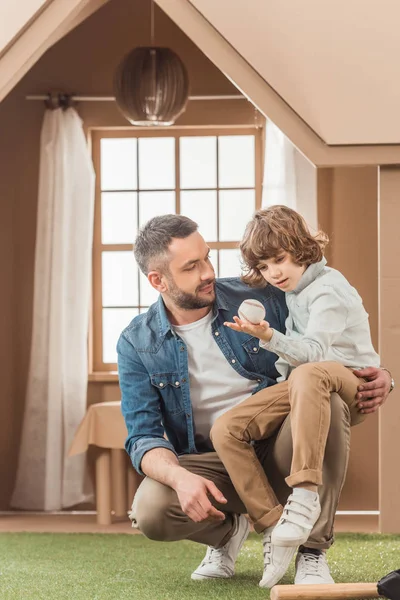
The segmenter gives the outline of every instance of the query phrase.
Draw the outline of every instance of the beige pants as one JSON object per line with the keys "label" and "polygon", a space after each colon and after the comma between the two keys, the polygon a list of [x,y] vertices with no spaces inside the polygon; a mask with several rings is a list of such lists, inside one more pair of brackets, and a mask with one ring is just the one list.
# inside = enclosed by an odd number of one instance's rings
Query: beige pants
{"label": "beige pants", "polygon": [[291,487],[309,483],[321,485],[323,481],[322,469],[331,418],[330,392],[337,392],[349,408],[352,423],[360,422],[364,418],[357,408],[356,394],[360,379],[355,376],[351,370],[336,362],[307,363],[294,369],[288,380],[258,392],[221,416],[215,423],[211,432],[211,438],[215,449],[227,470],[239,496],[245,505],[256,531],[260,532],[278,521],[283,509],[254,450],[253,441],[265,440],[275,433],[290,412],[293,443],[293,454],[290,474],[286,479],[287,485]]}
{"label": "beige pants", "polygon": [[[174,541],[186,539],[212,546],[218,547],[227,542],[232,534],[232,513],[247,513],[246,507],[239,497],[225,468],[215,452],[203,454],[180,456],[180,464],[190,471],[205,477],[214,482],[228,500],[227,505],[214,504],[226,513],[226,520],[222,522],[209,522],[195,523],[183,513],[176,494],[172,489],[147,477],[140,486],[135,497],[132,515],[137,526],[148,538],[160,541]],[[333,393],[331,401],[331,421],[326,448],[323,469],[324,484],[319,490],[322,508],[321,516],[315,525],[307,544],[311,548],[329,548],[333,541],[333,529],[335,514],[347,470],[350,442],[350,414],[348,408],[337,395]],[[292,457],[292,435],[289,415],[278,432],[272,437],[256,444],[256,454],[261,466],[261,472],[266,475],[281,504],[285,504],[290,491],[284,479],[289,475]]]}

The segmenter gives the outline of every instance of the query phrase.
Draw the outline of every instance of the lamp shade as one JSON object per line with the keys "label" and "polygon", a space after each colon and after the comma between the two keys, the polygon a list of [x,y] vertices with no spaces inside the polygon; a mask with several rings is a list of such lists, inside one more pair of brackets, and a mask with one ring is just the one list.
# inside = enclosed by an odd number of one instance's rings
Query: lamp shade
{"label": "lamp shade", "polygon": [[172,125],[181,113],[185,110],[189,92],[189,78],[185,67],[178,55],[169,48],[155,47],[138,47],[129,53],[122,61],[117,68],[114,79],[114,89],[117,105],[122,113],[133,125],[142,126],[165,126]]}

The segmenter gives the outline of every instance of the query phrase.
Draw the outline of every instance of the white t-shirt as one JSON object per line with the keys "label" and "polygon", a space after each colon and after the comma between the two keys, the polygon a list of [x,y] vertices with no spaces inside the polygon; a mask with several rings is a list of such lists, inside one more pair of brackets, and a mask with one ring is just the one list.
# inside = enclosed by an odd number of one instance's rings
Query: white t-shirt
{"label": "white t-shirt", "polygon": [[196,432],[196,441],[208,441],[212,425],[219,416],[251,395],[258,382],[244,378],[232,367],[224,356],[212,334],[211,324],[213,316],[212,310],[204,318],[186,325],[173,326],[174,331],[183,339],[187,347],[191,402],[193,410],[193,415]]}

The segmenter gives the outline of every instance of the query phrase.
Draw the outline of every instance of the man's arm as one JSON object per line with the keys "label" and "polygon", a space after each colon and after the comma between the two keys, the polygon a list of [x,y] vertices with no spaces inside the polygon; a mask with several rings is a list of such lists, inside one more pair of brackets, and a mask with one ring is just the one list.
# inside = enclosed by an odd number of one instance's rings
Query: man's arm
{"label": "man's arm", "polygon": [[202,477],[193,474],[180,466],[175,450],[172,445],[164,436],[164,430],[161,420],[160,402],[157,391],[151,384],[149,375],[132,344],[122,334],[117,345],[119,378],[122,397],[121,407],[128,431],[128,436],[125,446],[134,467],[141,474],[146,475],[159,482],[170,487],[176,491],[183,511],[195,522],[211,519],[223,520],[226,516],[211,504],[209,498],[210,494],[220,503],[227,502],[222,494],[212,482]]}
{"label": "man's arm", "polygon": [[365,383],[361,384],[358,388],[359,392],[356,397],[360,400],[358,407],[362,413],[366,414],[375,412],[386,400],[390,392],[392,377],[389,371],[381,368],[369,367],[368,368],[352,371],[358,376],[369,380]]}
{"label": "man's arm", "polygon": [[165,432],[162,422],[160,401],[157,390],[152,386],[148,372],[131,342],[122,333],[117,344],[119,381],[121,392],[121,410],[125,420],[128,434],[125,445],[126,450],[131,459],[133,466],[139,474],[145,475],[141,468],[141,461],[145,453],[154,448],[164,448],[176,455],[173,445],[164,437]]}

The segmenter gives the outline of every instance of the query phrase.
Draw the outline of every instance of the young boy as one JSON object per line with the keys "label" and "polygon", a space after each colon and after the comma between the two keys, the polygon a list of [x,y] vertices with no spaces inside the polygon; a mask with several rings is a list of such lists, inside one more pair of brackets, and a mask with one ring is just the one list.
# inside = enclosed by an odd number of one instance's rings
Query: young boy
{"label": "young boy", "polygon": [[[368,366],[379,366],[379,358],[372,345],[367,313],[357,292],[339,271],[327,267],[323,252],[328,240],[323,232],[311,235],[303,218],[293,210],[283,206],[274,206],[257,212],[247,227],[240,246],[246,269],[244,281],[252,286],[265,285],[265,281],[285,292],[288,311],[285,335],[270,328],[267,321],[254,325],[235,316],[235,323],[225,323],[229,328],[258,337],[260,347],[278,355],[276,367],[280,375],[277,384],[255,394],[216,420],[211,432],[212,441],[252,519],[256,532],[263,532],[265,563],[260,587],[273,587],[285,573],[297,546],[305,543],[320,514],[318,486],[322,484],[322,466],[330,420],[330,393],[337,392],[348,406],[354,423],[363,420],[358,411],[356,396],[360,380],[351,370]],[[257,459],[252,442],[267,438],[275,433],[290,411],[294,452],[291,473],[285,482],[294,489],[284,508],[278,502]]]}

